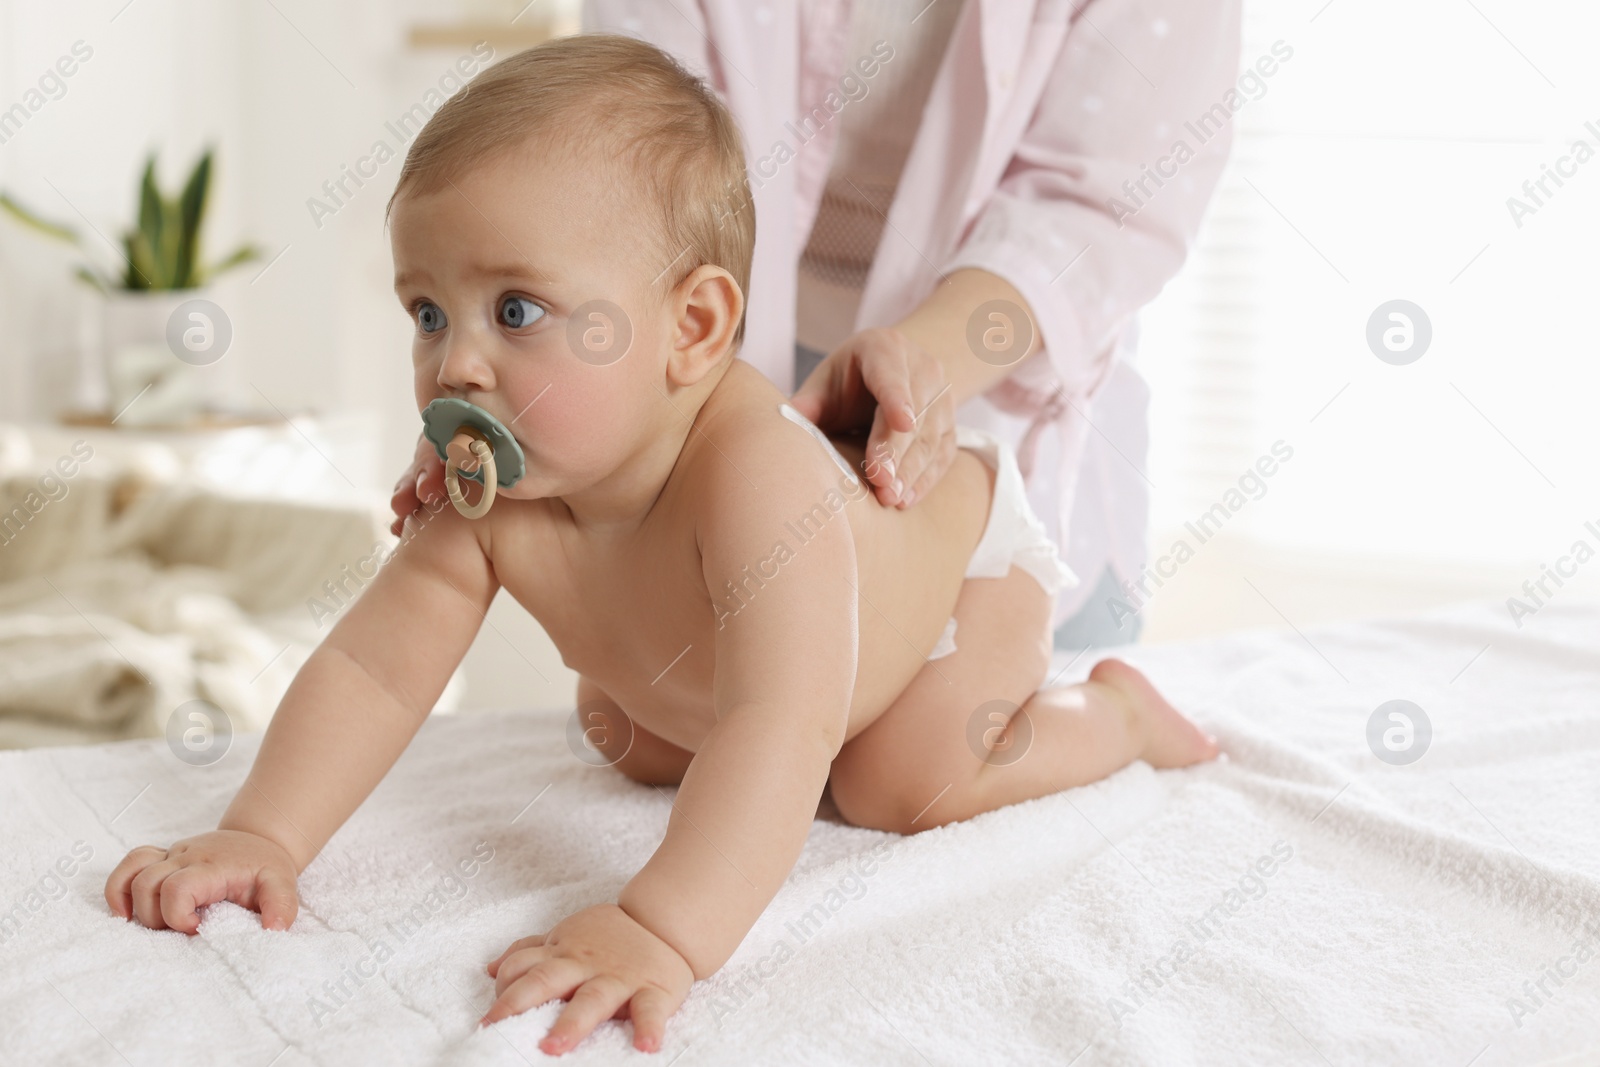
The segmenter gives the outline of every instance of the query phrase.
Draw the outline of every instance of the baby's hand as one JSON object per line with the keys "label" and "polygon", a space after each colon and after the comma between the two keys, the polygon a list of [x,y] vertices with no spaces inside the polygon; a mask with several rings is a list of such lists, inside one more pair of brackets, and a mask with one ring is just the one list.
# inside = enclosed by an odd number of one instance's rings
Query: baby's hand
{"label": "baby's hand", "polygon": [[134,848],[109,875],[104,894],[112,912],[125,919],[133,917],[150,929],[170,928],[194,935],[199,925],[198,907],[223,900],[260,912],[264,929],[288,929],[298,912],[297,871],[293,858],[280,845],[264,837],[247,832],[218,830],[187,838],[166,849],[151,845]]}
{"label": "baby's hand", "polygon": [[635,1049],[648,1052],[659,1051],[666,1019],[680,1007],[695,979],[691,967],[676,950],[638,923],[614,903],[590,907],[560,922],[549,933],[520,939],[487,966],[488,973],[496,978],[497,999],[480,1023],[493,1023],[559,997],[570,1001],[539,1046],[548,1055],[558,1055],[572,1049],[602,1021],[625,1013],[632,1018]]}

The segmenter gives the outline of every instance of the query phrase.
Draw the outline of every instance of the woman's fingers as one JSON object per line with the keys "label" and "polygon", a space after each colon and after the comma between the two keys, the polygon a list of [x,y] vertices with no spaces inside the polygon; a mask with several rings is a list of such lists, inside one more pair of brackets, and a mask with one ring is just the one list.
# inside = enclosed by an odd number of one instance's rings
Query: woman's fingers
{"label": "woman's fingers", "polygon": [[112,912],[122,918],[129,919],[134,915],[132,904],[132,883],[135,877],[152,864],[166,859],[167,849],[154,846],[140,846],[130,851],[108,877],[105,889],[105,897]]}
{"label": "woman's fingers", "polygon": [[[895,333],[900,340],[911,410],[902,418],[894,418],[895,407],[889,402],[879,408],[868,445],[870,454],[877,455],[887,448],[895,457],[895,474],[901,482],[900,492],[891,500],[903,507],[911,506],[941,478],[954,456],[954,400],[942,366],[916,343]],[[891,377],[873,379],[885,394],[891,395]],[[894,432],[899,425],[909,425],[907,433]]]}
{"label": "woman's fingers", "polygon": [[864,456],[866,477],[876,488],[879,501],[885,505],[894,505],[901,500],[906,488],[903,475],[905,455],[912,434],[891,430],[885,411],[880,407],[874,415]]}
{"label": "woman's fingers", "polygon": [[479,1023],[487,1025],[517,1014],[552,1000],[564,997],[590,976],[586,966],[574,960],[565,958],[551,958],[538,963],[504,988]]}
{"label": "woman's fingers", "polygon": [[630,1010],[635,1048],[644,1052],[658,1052],[663,1040],[666,1021],[681,1003],[681,998],[676,998],[663,989],[653,986],[646,986],[635,994],[630,1003]]}
{"label": "woman's fingers", "polygon": [[824,358],[790,398],[790,404],[826,433],[848,432],[865,428],[870,423],[877,401],[865,384],[862,366],[866,350],[882,343],[874,336],[884,331],[865,331],[853,336]]}
{"label": "woman's fingers", "polygon": [[800,384],[789,399],[790,405],[809,420],[820,427],[823,423],[823,411],[829,407],[829,399],[833,392],[833,369],[831,361],[824,359],[812,372],[804,382]]}
{"label": "woman's fingers", "polygon": [[880,330],[863,339],[860,349],[861,374],[865,386],[877,403],[877,415],[887,420],[889,431],[906,434],[914,430],[918,408],[913,399],[912,359],[929,357],[895,330]]}
{"label": "woman's fingers", "polygon": [[930,446],[926,461],[920,472],[915,477],[915,481],[907,487],[906,506],[912,506],[934,487],[948,470],[955,456],[957,448],[953,430]]}
{"label": "woman's fingers", "polygon": [[896,328],[862,330],[827,356],[790,399],[790,404],[826,432],[839,432],[870,423],[863,470],[880,503],[910,506],[942,478],[954,456],[954,400],[941,363]]}
{"label": "woman's fingers", "polygon": [[581,985],[540,1044],[540,1049],[549,1055],[558,1055],[570,1050],[591,1033],[598,1024],[612,1017],[622,1005],[628,1002],[632,991],[630,987],[619,980],[608,976],[597,976]]}
{"label": "woman's fingers", "polygon": [[873,331],[861,348],[859,356],[863,383],[877,403],[868,439],[867,456],[877,460],[883,477],[872,479],[880,489],[879,498],[882,503],[899,503],[910,483],[906,480],[905,455],[916,435],[917,423],[913,397],[911,370],[908,358],[921,354],[895,330]]}

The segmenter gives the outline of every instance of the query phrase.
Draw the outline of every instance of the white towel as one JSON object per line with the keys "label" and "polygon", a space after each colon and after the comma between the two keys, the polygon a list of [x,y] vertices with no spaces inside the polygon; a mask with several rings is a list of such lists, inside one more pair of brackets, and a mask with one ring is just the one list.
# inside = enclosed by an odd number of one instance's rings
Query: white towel
{"label": "white towel", "polygon": [[[0,533],[0,748],[162,736],[173,713],[190,700],[203,699],[225,712],[236,731],[263,729],[297,671],[331,623],[308,608],[310,597],[342,606],[363,582],[349,573],[380,544],[393,544],[376,514],[359,501],[340,507],[225,496],[135,476],[102,477],[80,472],[53,501],[34,495],[35,514],[11,512],[37,488],[37,476],[0,476],[0,515],[12,523]],[[330,581],[344,587],[344,599],[335,601],[321,586]],[[455,681],[442,704],[450,707],[463,686]]]}
{"label": "white towel", "polygon": [[[1398,621],[1242,633],[1214,640],[1117,650],[1221,737],[1230,759],[1199,768],[1157,773],[1139,762],[1105,781],[904,839],[818,819],[797,868],[726,968],[693,989],[656,1058],[630,1052],[627,1022],[607,1022],[566,1061],[575,1064],[1202,1064],[1237,1063],[1502,1065],[1600,1062],[1600,958],[1574,959],[1584,924],[1600,921],[1600,606],[1555,603],[1515,630],[1499,604],[1472,605]],[[106,874],[132,845],[170,841],[212,827],[244,775],[258,739],[242,735],[224,761],[202,769],[179,764],[158,741],[0,754],[0,829],[7,857],[0,903],[0,1058],[9,1063],[520,1064],[542,1060],[536,1044],[561,1007],[551,1003],[481,1032],[473,1027],[494,996],[484,965],[512,941],[615,894],[651,853],[667,821],[670,795],[572,757],[559,718],[509,713],[436,718],[301,879],[302,912],[290,932],[262,932],[257,915],[226,903],[208,908],[198,936],[149,931],[111,916],[101,896]],[[1410,767],[1380,763],[1365,741],[1370,712],[1395,697],[1417,701],[1433,719],[1432,748]],[[1068,667],[1060,680],[1082,679],[1100,652]]]}

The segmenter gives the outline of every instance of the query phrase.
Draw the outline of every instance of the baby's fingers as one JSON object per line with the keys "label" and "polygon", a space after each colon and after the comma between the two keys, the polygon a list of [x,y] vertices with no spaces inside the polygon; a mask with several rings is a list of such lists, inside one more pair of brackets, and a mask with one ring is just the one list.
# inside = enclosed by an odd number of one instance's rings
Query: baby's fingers
{"label": "baby's fingers", "polygon": [[226,875],[221,869],[208,865],[186,866],[167,875],[160,885],[159,894],[160,914],[165,926],[189,934],[196,934],[199,924],[198,907],[228,898],[228,887]]}
{"label": "baby's fingers", "polygon": [[161,888],[167,877],[182,868],[176,860],[162,859],[149,865],[135,875],[130,886],[133,915],[138,922],[150,929],[167,929],[160,898]]}
{"label": "baby's fingers", "polygon": [[645,1052],[659,1052],[662,1043],[666,1020],[680,1005],[682,999],[656,986],[646,986],[638,991],[631,1000],[630,1009],[635,1049]]}
{"label": "baby's fingers", "polygon": [[263,929],[285,930],[292,924],[299,908],[295,882],[281,872],[268,867],[256,872],[230,870],[208,863],[187,866],[167,876],[160,889],[161,916],[170,928],[190,934],[197,933],[199,922],[198,908],[227,899],[242,907],[259,911]]}
{"label": "baby's fingers", "polygon": [[587,1036],[601,1022],[612,1017],[622,1005],[628,1002],[632,991],[629,985],[610,976],[598,976],[580,986],[555,1023],[540,1044],[540,1049],[549,1055],[559,1055],[572,1049]]}
{"label": "baby's fingers", "polygon": [[481,1020],[480,1024],[491,1024],[539,1005],[565,996],[590,976],[586,966],[573,959],[555,958],[538,963],[504,989]]}
{"label": "baby's fingers", "polygon": [[164,860],[168,850],[155,846],[140,846],[130,851],[109,875],[105,888],[105,898],[113,914],[125,919],[132,918],[133,914],[131,885],[135,877],[154,863]]}
{"label": "baby's fingers", "polygon": [[496,976],[500,966],[510,955],[525,948],[538,947],[543,945],[546,939],[544,934],[536,934],[519,939],[514,942],[497,957],[487,965],[487,973],[492,977]]}
{"label": "baby's fingers", "polygon": [[271,868],[260,871],[257,877],[257,903],[264,929],[287,930],[293,923],[298,913],[298,895],[295,879]]}

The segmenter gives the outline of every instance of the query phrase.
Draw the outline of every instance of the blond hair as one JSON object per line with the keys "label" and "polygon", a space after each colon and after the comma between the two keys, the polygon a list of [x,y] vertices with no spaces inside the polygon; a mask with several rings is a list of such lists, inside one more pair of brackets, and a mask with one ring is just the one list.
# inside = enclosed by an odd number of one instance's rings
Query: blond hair
{"label": "blond hair", "polygon": [[[536,138],[588,151],[593,157],[618,165],[624,182],[631,180],[660,219],[652,235],[664,293],[702,264],[721,266],[748,295],[755,231],[755,217],[740,134],[735,120],[710,87],[661,49],[635,38],[610,34],[579,34],[552,39],[491,66],[441,106],[421,130],[407,153],[389,208],[405,190],[435,191],[452,175]],[[736,348],[745,334],[742,314],[733,340]]]}

